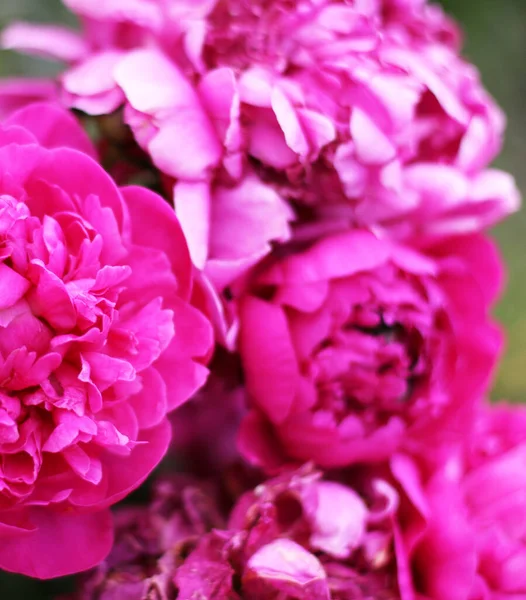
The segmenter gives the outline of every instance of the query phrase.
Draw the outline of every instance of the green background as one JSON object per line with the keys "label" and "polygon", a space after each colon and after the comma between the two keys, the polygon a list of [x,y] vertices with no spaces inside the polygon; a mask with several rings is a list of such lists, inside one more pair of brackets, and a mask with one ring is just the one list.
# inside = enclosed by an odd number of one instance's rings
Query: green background
{"label": "green background", "polygon": [[[495,164],[511,172],[516,176],[520,190],[526,190],[526,112],[524,108],[526,97],[526,0],[441,0],[446,9],[459,20],[464,29],[466,40],[464,54],[479,67],[486,86],[508,114],[508,130],[504,151]],[[506,328],[508,339],[506,353],[501,365],[492,396],[496,399],[504,398],[516,402],[526,401],[526,212],[522,211],[494,230],[508,267],[508,282],[506,291],[496,311],[497,316]],[[51,21],[74,22],[58,0],[0,0],[0,27],[15,19],[24,19],[34,21]],[[41,600],[54,598],[56,590],[67,587],[67,582],[36,582],[17,576],[0,574],[0,600]],[[29,73],[37,75],[48,74],[57,68],[44,62],[0,51],[0,76]]]}

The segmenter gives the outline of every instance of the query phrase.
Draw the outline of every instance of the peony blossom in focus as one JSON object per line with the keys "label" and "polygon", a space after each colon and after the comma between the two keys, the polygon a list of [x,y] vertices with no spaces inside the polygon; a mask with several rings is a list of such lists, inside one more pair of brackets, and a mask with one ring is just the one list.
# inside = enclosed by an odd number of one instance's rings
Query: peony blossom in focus
{"label": "peony blossom in focus", "polygon": [[345,484],[324,479],[307,467],[285,476],[264,483],[239,498],[225,525],[217,525],[220,520],[203,493],[191,485],[177,489],[164,483],[165,501],[157,499],[146,509],[117,513],[121,526],[117,534],[117,542],[109,558],[86,579],[75,596],[76,600],[135,600],[151,598],[162,600],[187,600],[191,598],[218,600],[393,600],[412,598],[413,587],[403,546],[397,536],[396,516],[400,506],[399,492],[383,479],[368,479],[360,492]]}
{"label": "peony blossom in focus", "polygon": [[0,568],[40,578],[56,577],[88,568],[102,560],[111,548],[113,535],[109,507],[139,485],[162,458],[170,444],[170,426],[165,415],[190,397],[204,382],[208,373],[204,365],[212,340],[210,324],[190,303],[192,288],[192,267],[185,240],[172,209],[151,191],[136,187],[118,188],[96,161],[90,141],[71,115],[49,104],[33,104],[11,115],[0,128]]}
{"label": "peony blossom in focus", "polygon": [[131,0],[65,0],[65,4],[81,18],[83,34],[62,28],[16,23],[3,32],[3,47],[54,57],[70,65],[59,79],[63,104],[97,116],[121,109],[138,142],[165,176],[195,265],[203,270],[218,295],[269,253],[274,244],[288,241],[293,236],[309,240],[330,231],[366,226],[394,238],[411,240],[420,235],[436,237],[477,231],[494,223],[518,208],[519,195],[509,174],[487,167],[500,149],[505,117],[481,85],[476,69],[459,57],[459,35],[455,26],[438,7],[421,0],[379,0],[345,3],[334,0],[250,0]]}
{"label": "peony blossom in focus", "polygon": [[240,435],[240,451],[250,461],[271,471],[290,461],[313,461],[326,468],[388,459],[399,447],[414,448],[426,443],[428,436],[446,426],[447,418],[462,411],[469,420],[472,408],[486,388],[501,348],[501,334],[488,315],[501,281],[501,265],[492,243],[478,234],[451,239],[418,252],[365,231],[356,231],[325,238],[307,249],[295,251],[275,260],[255,276],[250,292],[240,300],[240,350],[251,412],[244,418]]}

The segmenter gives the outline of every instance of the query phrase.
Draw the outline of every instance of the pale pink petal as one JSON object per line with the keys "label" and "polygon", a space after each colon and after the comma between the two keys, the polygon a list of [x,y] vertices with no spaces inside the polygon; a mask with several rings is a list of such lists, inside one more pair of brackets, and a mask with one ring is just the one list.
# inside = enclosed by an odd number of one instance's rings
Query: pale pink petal
{"label": "pale pink petal", "polygon": [[108,50],[91,56],[63,74],[62,79],[64,89],[69,95],[72,107],[93,114],[102,114],[112,112],[123,102],[123,95],[118,89],[114,74],[115,68],[123,58],[123,53],[116,51]]}
{"label": "pale pink petal", "polygon": [[310,538],[310,542],[313,548],[324,552],[336,558],[344,559],[349,557],[354,550],[362,544],[366,528],[368,513],[366,505],[354,491],[344,486],[334,482],[325,481],[320,483],[316,486],[317,504],[316,509],[313,513],[308,515],[312,524],[313,532]]}
{"label": "pale pink petal", "polygon": [[350,122],[350,128],[352,139],[355,145],[357,157],[365,164],[383,164],[393,160],[396,156],[396,150],[389,139],[366,113],[357,107],[353,109]]}
{"label": "pale pink petal", "polygon": [[205,266],[208,257],[209,237],[211,223],[210,184],[206,182],[190,182],[180,181],[174,187],[174,201],[175,213],[185,234],[192,260],[195,266],[201,269]]}
{"label": "pale pink petal", "polygon": [[259,580],[276,593],[291,595],[301,600],[329,600],[330,596],[325,572],[318,559],[295,542],[285,539],[280,539],[265,545],[249,558],[244,578],[245,585],[249,586]]}
{"label": "pale pink petal", "polygon": [[88,45],[79,33],[65,27],[50,25],[37,25],[29,23],[19,22],[12,24],[1,33],[0,44],[4,49],[16,50],[47,58],[52,58],[67,62],[75,62],[85,57],[89,50]]}
{"label": "pale pink petal", "polygon": [[149,151],[155,164],[164,172],[174,177],[184,179],[200,181],[208,179],[211,171],[218,163],[221,157],[221,148],[210,123],[208,118],[201,108],[191,107],[189,109],[174,107],[174,112],[167,118],[160,123],[158,134],[154,136],[148,146]]}
{"label": "pale pink petal", "polygon": [[155,28],[161,25],[162,13],[156,3],[146,0],[106,0],[102,1],[98,0],[93,1],[85,0],[64,0],[64,4],[71,10],[76,13],[95,20],[104,21],[108,20],[117,22],[128,21],[133,22],[141,26]]}

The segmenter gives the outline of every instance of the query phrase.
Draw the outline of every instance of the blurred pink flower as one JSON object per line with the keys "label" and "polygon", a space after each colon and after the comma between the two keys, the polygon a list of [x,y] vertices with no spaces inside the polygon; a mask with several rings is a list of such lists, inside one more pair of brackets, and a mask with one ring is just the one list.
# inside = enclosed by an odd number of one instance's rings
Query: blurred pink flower
{"label": "blurred pink flower", "polygon": [[413,587],[403,546],[399,543],[396,520],[401,498],[395,488],[382,479],[366,479],[367,485],[358,491],[342,483],[322,479],[320,474],[307,467],[283,477],[265,482],[241,497],[233,508],[227,526],[218,527],[218,518],[203,495],[190,485],[179,492],[175,489],[167,496],[164,510],[160,502],[142,511],[142,519],[123,513],[123,526],[117,533],[117,543],[109,558],[85,582],[75,597],[79,600],[132,600],[151,596],[163,600],[206,598],[210,600],[324,600],[392,600],[412,598]]}
{"label": "blurred pink flower", "polygon": [[242,369],[239,363],[239,357],[217,348],[210,369],[210,375],[204,387],[188,402],[172,415],[171,420],[173,435],[172,449],[177,460],[184,462],[186,468],[190,468],[193,473],[212,475],[224,471],[224,469],[238,461],[239,455],[236,446],[236,438],[242,418],[247,413],[245,391],[242,379]]}
{"label": "blurred pink flower", "polygon": [[155,590],[161,595],[153,596],[159,600],[171,600],[176,592],[167,595],[166,590],[171,589],[173,558],[169,555],[185,551],[186,546],[199,536],[204,536],[213,528],[224,528],[225,520],[218,509],[213,486],[199,480],[182,475],[176,475],[170,478],[160,479],[154,483],[151,503],[147,506],[136,506],[122,507],[115,511],[115,543],[108,557],[91,572],[79,578],[73,600],[142,600]]}
{"label": "blurred pink flower", "polygon": [[[14,24],[3,33],[4,47],[53,56],[71,64],[60,78],[63,103],[91,114],[105,114],[125,105],[124,116],[139,144],[162,172],[172,178],[175,208],[188,241],[192,258],[219,294],[271,251],[273,243],[290,240],[292,220],[299,239],[317,237],[324,232],[366,226],[397,238],[412,239],[417,235],[439,236],[481,230],[519,207],[519,195],[512,178],[502,171],[487,168],[500,149],[505,117],[482,87],[476,68],[460,59],[458,28],[436,7],[423,0],[373,0],[345,3],[334,0],[252,0],[133,0],[67,0],[65,4],[81,18],[85,31],[81,34],[51,26]],[[223,324],[223,338],[236,336]]]}
{"label": "blurred pink flower", "polygon": [[414,561],[421,574],[420,585],[422,593],[434,600],[472,600],[476,599],[507,600],[523,598],[526,593],[526,548],[525,544],[526,476],[526,410],[519,406],[488,406],[482,407],[473,425],[465,424],[463,444],[455,446],[448,445],[442,465],[429,478],[424,488],[429,505],[425,535],[415,548]]}
{"label": "blurred pink flower", "polygon": [[463,409],[469,411],[486,388],[500,350],[502,336],[488,314],[500,286],[502,266],[492,243],[478,234],[450,239],[419,252],[361,230],[326,238],[304,251],[292,252],[275,260],[252,281],[252,292],[240,300],[240,350],[251,411],[243,422],[239,440],[241,453],[250,461],[271,470],[287,462],[311,460],[324,467],[385,460],[403,444],[407,449],[426,440],[429,433],[444,425],[443,420]]}
{"label": "blurred pink flower", "polygon": [[51,105],[33,104],[13,114],[0,128],[0,280],[0,568],[40,578],[54,577],[89,568],[101,560],[112,546],[112,526],[108,508],[138,486],[163,457],[170,443],[170,427],[165,415],[190,397],[204,382],[208,373],[203,363],[209,353],[212,340],[210,325],[201,313],[190,305],[192,268],[185,240],[174,213],[164,201],[150,191],[136,187],[118,188],[97,162],[89,139],[70,114]]}
{"label": "blurred pink flower", "polygon": [[7,118],[10,114],[32,102],[45,101],[56,101],[58,98],[58,85],[53,81],[45,79],[5,78],[0,81],[0,119]]}

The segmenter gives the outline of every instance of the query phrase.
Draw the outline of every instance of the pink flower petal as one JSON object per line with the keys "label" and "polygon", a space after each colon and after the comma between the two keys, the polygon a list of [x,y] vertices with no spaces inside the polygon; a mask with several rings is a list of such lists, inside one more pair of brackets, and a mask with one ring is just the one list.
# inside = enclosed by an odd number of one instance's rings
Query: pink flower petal
{"label": "pink flower petal", "polygon": [[0,266],[0,309],[5,309],[12,306],[21,299],[28,290],[30,286],[30,282],[3,263]]}
{"label": "pink flower petal", "polygon": [[113,541],[113,529],[110,511],[103,511],[87,514],[57,510],[45,507],[31,509],[28,523],[20,527],[14,526],[9,527],[10,532],[0,523],[0,565],[2,569],[41,579],[47,579],[86,570],[100,563],[110,551]]}
{"label": "pink flower petal", "polygon": [[240,307],[241,323],[240,342],[248,391],[255,404],[265,406],[265,411],[273,422],[280,423],[286,419],[293,404],[299,380],[299,367],[297,363],[285,316],[281,308],[255,298],[246,298]]}
{"label": "pink flower petal", "polygon": [[133,242],[142,246],[162,249],[170,260],[172,268],[178,279],[178,292],[181,297],[186,298],[190,292],[190,257],[185,238],[173,209],[161,198],[147,189],[133,186],[122,189],[130,213],[131,221],[135,226],[132,227],[132,238]]}
{"label": "pink flower petal", "polygon": [[334,482],[324,481],[316,484],[317,503],[316,510],[308,516],[312,523],[313,531],[310,540],[312,547],[340,559],[348,558],[354,550],[362,544],[366,528],[368,513],[366,505],[354,491],[347,487]]}
{"label": "pink flower petal", "polygon": [[80,34],[68,28],[51,25],[37,25],[29,23],[20,22],[12,24],[3,31],[0,40],[1,46],[5,49],[16,50],[47,58],[52,58],[68,62],[75,62],[83,58],[89,51],[88,45]]}
{"label": "pink flower petal", "polygon": [[279,539],[264,546],[251,556],[247,563],[247,568],[244,578],[245,585],[249,586],[260,581],[270,590],[295,597],[301,600],[329,600],[330,596],[326,575],[322,565],[315,556],[293,541],[286,539]]}
{"label": "pink flower petal", "polygon": [[189,182],[181,181],[174,186],[174,200],[175,212],[185,234],[193,264],[201,269],[205,266],[208,255],[211,210],[210,203],[210,184],[206,182]]}
{"label": "pink flower petal", "polygon": [[33,103],[11,115],[5,124],[19,126],[31,131],[41,145],[50,149],[64,147],[76,149],[97,160],[96,152],[88,136],[73,116],[55,105],[43,103]]}

